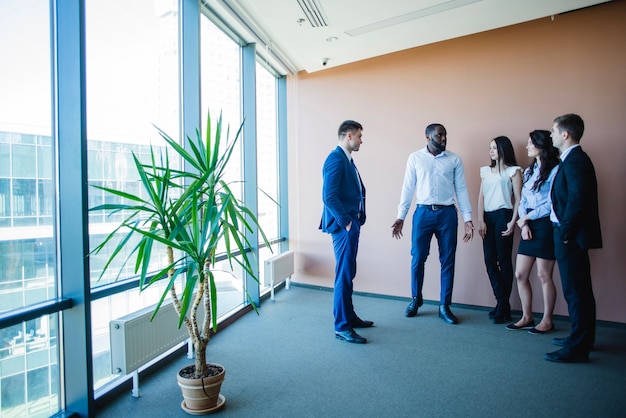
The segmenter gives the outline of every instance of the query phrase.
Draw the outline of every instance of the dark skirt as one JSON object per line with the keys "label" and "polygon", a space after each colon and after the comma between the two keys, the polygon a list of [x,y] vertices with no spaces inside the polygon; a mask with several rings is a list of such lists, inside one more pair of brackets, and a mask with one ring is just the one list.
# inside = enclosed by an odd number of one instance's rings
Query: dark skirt
{"label": "dark skirt", "polygon": [[549,260],[555,260],[553,233],[553,227],[549,217],[548,216],[535,220],[529,221],[529,224],[533,239],[529,240],[520,239],[518,250],[518,254]]}

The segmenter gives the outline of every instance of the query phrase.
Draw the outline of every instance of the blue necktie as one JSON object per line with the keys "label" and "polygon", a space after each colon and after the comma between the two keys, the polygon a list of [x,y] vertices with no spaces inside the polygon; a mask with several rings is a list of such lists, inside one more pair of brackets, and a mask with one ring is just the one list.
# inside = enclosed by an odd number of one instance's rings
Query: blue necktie
{"label": "blue necktie", "polygon": [[365,197],[363,193],[363,186],[358,169],[357,169],[353,159],[350,160],[355,170],[359,184],[360,199],[360,203],[359,212],[364,214],[365,216],[365,206],[364,201]]}

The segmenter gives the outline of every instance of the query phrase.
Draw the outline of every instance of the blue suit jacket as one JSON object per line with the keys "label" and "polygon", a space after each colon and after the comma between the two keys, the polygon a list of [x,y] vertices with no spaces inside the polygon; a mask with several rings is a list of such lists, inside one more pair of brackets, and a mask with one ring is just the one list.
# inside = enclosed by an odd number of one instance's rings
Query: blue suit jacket
{"label": "blue suit jacket", "polygon": [[574,240],[583,249],[602,248],[602,240],[599,217],[597,183],[594,167],[589,157],[581,148],[577,147],[571,151],[561,164],[553,182],[551,195],[554,211],[559,221],[562,241]]}
{"label": "blue suit jacket", "polygon": [[322,198],[324,207],[319,228],[328,233],[334,233],[347,226],[351,222],[356,222],[360,225],[365,224],[365,188],[355,168],[341,147],[337,146],[328,156],[323,167],[323,183]]}

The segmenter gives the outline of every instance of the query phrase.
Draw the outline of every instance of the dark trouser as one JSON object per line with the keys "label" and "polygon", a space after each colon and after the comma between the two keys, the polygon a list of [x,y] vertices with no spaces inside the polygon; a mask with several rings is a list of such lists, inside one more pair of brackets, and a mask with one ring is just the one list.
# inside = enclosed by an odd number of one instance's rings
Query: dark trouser
{"label": "dark trouser", "polygon": [[360,225],[357,220],[353,220],[351,228],[348,232],[344,229],[332,234],[332,238],[336,263],[334,289],[334,305],[335,331],[346,331],[352,328],[351,323],[356,317],[352,302],[353,284],[353,280],[356,274],[356,261],[360,232]]}
{"label": "dark trouser", "polygon": [[512,249],[513,247],[513,234],[506,236],[502,236],[502,232],[507,229],[507,224],[511,221],[513,214],[512,209],[500,209],[498,210],[484,213],[484,219],[486,226],[486,233],[483,242],[484,259],[487,272],[497,303],[497,310],[496,315],[508,315],[510,311],[509,301],[511,293],[513,281]]}
{"label": "dark trouser", "polygon": [[451,305],[454,279],[455,257],[457,242],[457,235],[458,219],[456,210],[454,206],[448,206],[439,210],[417,207],[413,215],[412,236],[412,245],[411,284],[412,296],[422,300],[422,292],[424,277],[424,270],[425,262],[429,254],[433,233],[438,241],[441,269],[441,277],[440,304]]}
{"label": "dark trouser", "polygon": [[555,253],[560,272],[564,297],[567,303],[571,324],[571,332],[566,341],[565,347],[578,354],[588,354],[592,348],[595,340],[596,308],[592,285],[590,269],[590,263],[587,249],[581,249],[575,241],[571,240],[566,244],[561,241],[560,227],[554,226],[554,235]]}

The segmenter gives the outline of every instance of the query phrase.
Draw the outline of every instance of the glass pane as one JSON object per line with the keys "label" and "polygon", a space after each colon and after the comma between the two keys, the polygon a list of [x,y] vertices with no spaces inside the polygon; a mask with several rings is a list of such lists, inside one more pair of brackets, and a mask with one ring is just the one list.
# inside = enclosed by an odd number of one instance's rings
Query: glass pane
{"label": "glass pane", "polygon": [[[110,188],[140,197],[145,197],[136,169],[132,152],[143,162],[150,158],[149,145],[153,144],[158,154],[165,150],[164,143],[155,126],[159,127],[176,139],[178,131],[178,17],[177,2],[166,2],[158,0],[113,0],[107,1],[87,0],[85,4],[88,152],[88,173],[90,185]],[[119,278],[125,278],[134,275],[134,256],[128,252],[119,255],[116,262],[102,279],[97,280],[106,261],[123,235],[119,233],[119,238],[110,243],[99,253],[90,257],[92,287],[104,285]],[[89,215],[90,248],[95,248],[130,212],[126,211],[105,213],[92,211]],[[105,203],[129,203],[114,195],[90,186],[88,194],[90,208]],[[151,270],[163,266],[164,252],[152,259]],[[128,256],[132,257],[119,276],[120,270]],[[179,167],[178,161],[173,160],[173,167]]]}
{"label": "glass pane", "polygon": [[7,417],[47,417],[55,414],[60,408],[60,402],[59,395],[60,391],[58,337],[58,314],[45,316],[7,328],[0,330],[0,393],[0,416]]}
{"label": "glass pane", "polygon": [[0,311],[6,311],[56,297],[55,274],[55,252],[52,222],[55,198],[53,176],[53,154],[51,146],[51,105],[52,101],[50,40],[50,2],[46,0],[2,0],[0,4],[0,55],[2,61],[0,71]]}
{"label": "glass pane", "polygon": [[0,311],[7,311],[56,297],[56,287],[54,283],[55,255],[55,244],[52,238],[41,237],[33,239],[0,240]]}
{"label": "glass pane", "polygon": [[[207,18],[203,16],[201,20],[201,75],[202,131],[206,128],[206,114],[210,111],[212,122],[215,127],[221,111],[223,122],[223,136],[230,129],[230,139],[232,140],[242,121],[241,116],[241,49],[234,41],[227,36]],[[236,271],[234,275],[227,273],[231,270],[227,263],[217,263],[215,267],[218,290],[218,313],[228,312],[242,304],[246,300],[241,278],[241,272]],[[225,178],[230,184],[232,190],[240,199],[242,195],[241,181],[243,176],[242,157],[242,137],[231,158],[229,168]],[[218,248],[218,253],[225,251],[225,247],[222,243]]]}
{"label": "glass pane", "polygon": [[259,190],[258,197],[258,220],[267,237],[271,240],[279,237],[278,216],[278,163],[278,147],[277,124],[276,96],[277,92],[276,78],[272,75],[262,66],[257,63],[256,68],[257,129],[257,149],[258,183]]}
{"label": "glass pane", "polygon": [[[201,21],[201,76],[202,132],[206,129],[206,117],[210,110],[213,127],[213,131],[221,113],[223,122],[222,139],[230,131],[228,138],[233,141],[242,121],[241,114],[241,77],[241,48],[204,16]],[[242,138],[240,138],[231,158],[226,180],[230,182],[239,182],[242,178]],[[235,193],[241,196],[241,188],[231,184]]]}

